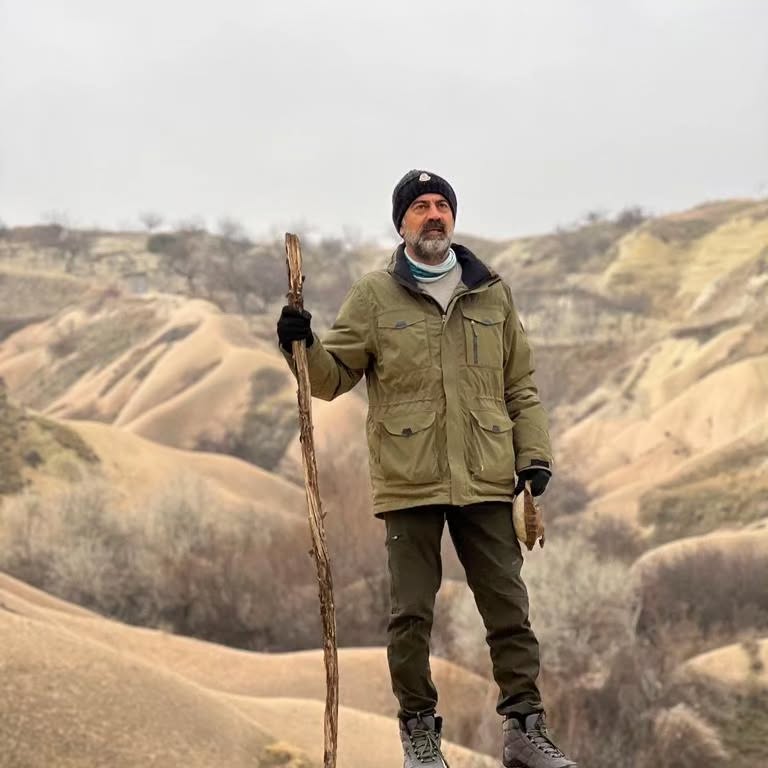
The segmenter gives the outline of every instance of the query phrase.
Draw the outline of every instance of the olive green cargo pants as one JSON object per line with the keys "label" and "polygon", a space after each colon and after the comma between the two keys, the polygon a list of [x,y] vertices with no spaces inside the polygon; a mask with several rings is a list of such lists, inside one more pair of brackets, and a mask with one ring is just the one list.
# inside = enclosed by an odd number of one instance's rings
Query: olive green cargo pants
{"label": "olive green cargo pants", "polygon": [[429,646],[435,597],[442,580],[441,539],[446,519],[452,540],[485,625],[495,679],[500,690],[496,711],[502,715],[523,715],[542,710],[541,698],[536,683],[540,667],[538,643],[529,623],[527,591],[520,574],[523,558],[513,527],[510,502],[486,502],[466,506],[434,505],[391,511],[384,514],[390,579],[391,613],[388,628],[388,658],[393,690],[400,704],[400,718],[435,712],[438,698],[429,667]]}

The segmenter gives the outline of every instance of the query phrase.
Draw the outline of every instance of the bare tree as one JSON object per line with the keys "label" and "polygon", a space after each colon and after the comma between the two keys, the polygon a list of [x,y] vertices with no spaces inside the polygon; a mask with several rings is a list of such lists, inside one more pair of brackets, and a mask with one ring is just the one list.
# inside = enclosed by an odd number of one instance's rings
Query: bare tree
{"label": "bare tree", "polygon": [[648,214],[640,205],[628,206],[621,210],[616,217],[615,222],[619,227],[629,229],[636,227],[648,218]]}
{"label": "bare tree", "polygon": [[171,271],[185,279],[187,283],[187,290],[190,295],[195,295],[197,291],[196,279],[203,273],[206,261],[202,247],[199,243],[195,242],[193,238],[182,236],[175,238],[166,255],[165,263]]}
{"label": "bare tree", "polygon": [[235,219],[230,217],[223,217],[218,221],[217,228],[218,234],[224,239],[239,243],[250,242],[248,237],[242,224]]}
{"label": "bare tree", "polygon": [[157,212],[153,211],[145,211],[140,213],[138,218],[148,232],[152,232],[161,226],[164,220],[163,216]]}
{"label": "bare tree", "polygon": [[41,216],[41,221],[45,224],[57,226],[66,229],[70,228],[71,224],[70,218],[67,212],[59,209],[49,209],[51,210],[44,211]]}
{"label": "bare tree", "polygon": [[60,210],[50,210],[43,213],[41,218],[51,229],[55,241],[50,244],[57,248],[64,257],[65,265],[65,270],[68,274],[73,272],[77,261],[90,254],[91,242],[88,236],[83,232],[74,228],[67,212]]}
{"label": "bare tree", "polygon": [[594,225],[605,221],[607,217],[604,211],[595,209],[587,212],[584,216],[584,220],[586,224],[590,225]]}
{"label": "bare tree", "polygon": [[286,283],[284,258],[279,257],[285,252],[278,242],[273,242],[262,246],[252,251],[247,262],[248,269],[246,279],[249,285],[251,294],[259,302],[257,311],[264,312],[277,296],[284,296]]}
{"label": "bare tree", "polygon": [[87,258],[90,254],[91,243],[86,234],[80,231],[63,227],[60,234],[60,249],[64,255],[65,261],[65,272],[72,273],[75,268],[75,263],[82,258]]}
{"label": "bare tree", "polygon": [[242,224],[233,218],[225,217],[218,222],[218,232],[220,237],[217,243],[217,257],[215,265],[217,273],[211,275],[216,285],[223,288],[234,296],[238,311],[242,314],[246,314],[248,310],[248,298],[254,287],[254,283],[248,257],[252,244],[246,233]]}

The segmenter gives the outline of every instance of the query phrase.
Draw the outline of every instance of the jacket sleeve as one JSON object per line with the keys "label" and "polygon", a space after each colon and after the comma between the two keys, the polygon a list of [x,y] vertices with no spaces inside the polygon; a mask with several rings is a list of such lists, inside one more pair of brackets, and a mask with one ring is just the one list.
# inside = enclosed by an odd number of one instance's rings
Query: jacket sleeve
{"label": "jacket sleeve", "polygon": [[[370,311],[361,289],[357,283],[349,292],[342,305],[334,324],[322,340],[314,333],[314,343],[307,350],[309,374],[312,396],[325,400],[331,400],[353,388],[361,378],[370,364],[373,351]],[[281,348],[282,352],[292,371],[296,376],[296,367],[292,355]]]}
{"label": "jacket sleeve", "polygon": [[518,314],[512,302],[510,290],[505,285],[510,303],[510,310],[504,323],[504,393],[506,406],[510,417],[515,423],[513,434],[517,473],[533,465],[552,471],[552,452],[548,428],[548,417],[539,397],[538,391],[533,379],[534,369],[532,352]]}

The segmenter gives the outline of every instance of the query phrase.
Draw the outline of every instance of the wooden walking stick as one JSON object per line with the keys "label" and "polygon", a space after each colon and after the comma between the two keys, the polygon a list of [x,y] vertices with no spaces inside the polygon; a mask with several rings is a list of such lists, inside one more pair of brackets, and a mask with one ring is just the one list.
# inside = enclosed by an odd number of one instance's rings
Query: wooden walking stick
{"label": "wooden walking stick", "polygon": [[[311,395],[305,341],[292,341],[292,354],[297,369],[300,436],[310,529],[319,586],[320,607],[323,629],[323,642],[326,677],[326,700],[324,726],[324,768],[335,768],[336,762],[338,717],[338,670],[335,614],[332,575],[326,541],[318,484],[318,474],[314,447],[311,408]],[[303,309],[303,282],[301,252],[298,236],[286,232],[285,241],[289,286],[288,299],[290,306]]]}

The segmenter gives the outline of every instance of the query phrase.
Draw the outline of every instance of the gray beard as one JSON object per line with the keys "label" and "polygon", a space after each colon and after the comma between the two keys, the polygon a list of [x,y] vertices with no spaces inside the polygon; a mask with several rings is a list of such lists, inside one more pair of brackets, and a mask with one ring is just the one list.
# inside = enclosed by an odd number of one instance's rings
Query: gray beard
{"label": "gray beard", "polygon": [[417,259],[426,263],[435,265],[440,263],[445,259],[451,244],[451,239],[448,235],[438,238],[428,238],[420,234],[415,236],[405,236],[405,242],[411,249]]}

